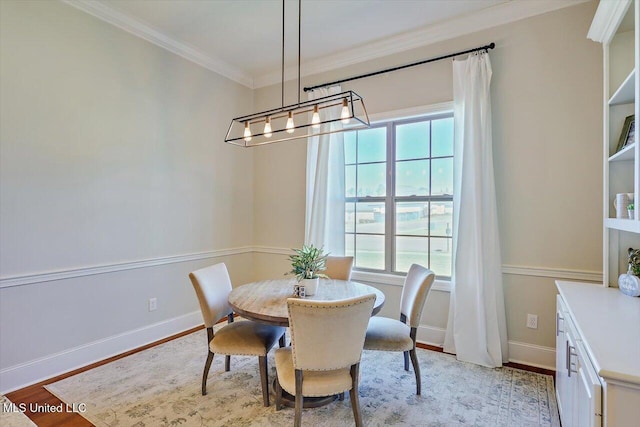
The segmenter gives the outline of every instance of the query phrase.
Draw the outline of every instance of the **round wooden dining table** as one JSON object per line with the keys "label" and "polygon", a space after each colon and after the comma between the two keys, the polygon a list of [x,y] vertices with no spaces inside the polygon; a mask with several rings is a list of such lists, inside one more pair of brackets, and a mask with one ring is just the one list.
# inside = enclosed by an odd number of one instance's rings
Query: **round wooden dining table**
{"label": "round wooden dining table", "polygon": [[[293,297],[295,279],[282,279],[280,280],[271,280],[259,281],[239,286],[233,289],[228,298],[229,304],[237,314],[248,319],[273,325],[289,326],[287,306],[287,298]],[[331,279],[321,279],[316,292],[313,296],[305,296],[306,300],[320,300],[327,301],[345,299],[375,293],[376,297],[372,314],[377,314],[384,305],[385,297],[384,293],[374,287],[357,282]]]}

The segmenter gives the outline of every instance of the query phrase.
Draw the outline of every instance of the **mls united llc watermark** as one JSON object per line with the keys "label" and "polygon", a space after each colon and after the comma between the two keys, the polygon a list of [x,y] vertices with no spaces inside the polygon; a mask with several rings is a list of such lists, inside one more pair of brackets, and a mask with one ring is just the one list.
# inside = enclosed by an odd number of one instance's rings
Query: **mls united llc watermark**
{"label": "mls united llc watermark", "polygon": [[27,410],[32,413],[85,413],[87,408],[85,403],[61,403],[57,405],[33,403],[23,403],[3,402],[2,407],[2,411],[6,413],[11,412],[18,412],[25,413]]}

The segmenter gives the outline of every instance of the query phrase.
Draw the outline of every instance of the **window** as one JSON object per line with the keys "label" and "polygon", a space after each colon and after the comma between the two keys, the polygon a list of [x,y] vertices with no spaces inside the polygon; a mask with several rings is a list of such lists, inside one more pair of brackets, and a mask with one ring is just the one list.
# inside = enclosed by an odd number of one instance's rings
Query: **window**
{"label": "window", "polygon": [[413,262],[429,267],[440,277],[450,277],[452,260],[453,164],[453,114],[447,113],[419,118],[393,121],[374,125],[368,129],[345,132],[345,253],[355,257],[354,265],[358,269],[391,273],[406,273]]}

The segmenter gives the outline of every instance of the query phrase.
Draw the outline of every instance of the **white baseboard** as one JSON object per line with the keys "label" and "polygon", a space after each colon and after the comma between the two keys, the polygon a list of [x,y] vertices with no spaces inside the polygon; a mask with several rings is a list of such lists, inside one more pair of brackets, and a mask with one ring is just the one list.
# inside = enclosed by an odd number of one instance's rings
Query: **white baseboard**
{"label": "white baseboard", "polygon": [[527,343],[512,341],[508,341],[509,353],[509,361],[511,362],[523,364],[530,366],[553,370],[555,371],[556,357],[555,353],[555,348],[545,347]]}
{"label": "white baseboard", "polygon": [[[555,348],[551,348],[527,343],[512,341],[508,341],[509,353],[509,361],[515,363],[552,370],[555,370]],[[445,329],[424,325],[418,327],[417,337],[417,341],[421,343],[439,347],[443,346],[445,334]]]}
{"label": "white baseboard", "polygon": [[425,344],[439,347],[443,346],[445,335],[445,329],[432,326],[420,325],[418,328],[416,339],[417,342]]}
{"label": "white baseboard", "polygon": [[94,363],[114,356],[195,327],[202,324],[202,316],[200,310],[99,340],[24,363],[0,370],[0,393],[4,394]]}

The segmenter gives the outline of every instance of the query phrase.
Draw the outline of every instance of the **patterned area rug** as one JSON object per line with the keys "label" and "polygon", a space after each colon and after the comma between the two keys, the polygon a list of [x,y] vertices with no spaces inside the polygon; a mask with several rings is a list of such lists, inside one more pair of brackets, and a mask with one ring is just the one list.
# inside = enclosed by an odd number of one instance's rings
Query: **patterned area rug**
{"label": "patterned area rug", "polygon": [[0,395],[0,403],[1,407],[0,412],[0,426],[5,427],[32,427],[36,426],[27,416],[22,413],[19,407],[13,405],[11,401],[5,395]]}
{"label": "patterned area rug", "polygon": [[[257,357],[232,357],[231,372],[224,372],[224,358],[216,355],[209,375],[208,394],[203,397],[200,392],[200,382],[206,354],[206,334],[203,330],[49,385],[47,389],[68,404],[86,403],[88,410],[82,415],[97,426],[279,426],[293,424],[293,407],[276,411],[271,393],[271,407],[263,408]],[[364,351],[361,365],[360,400],[365,424],[369,426],[455,426],[462,425],[485,426],[560,426],[559,422],[552,377],[510,368],[491,369],[457,361],[453,356],[426,350],[418,350],[422,376],[422,396],[415,396],[414,371],[404,372],[402,353]],[[344,401],[336,401],[326,406],[303,410],[303,425],[337,427],[354,424],[348,393]],[[275,377],[273,350],[269,357],[270,381]]]}

